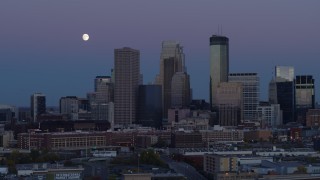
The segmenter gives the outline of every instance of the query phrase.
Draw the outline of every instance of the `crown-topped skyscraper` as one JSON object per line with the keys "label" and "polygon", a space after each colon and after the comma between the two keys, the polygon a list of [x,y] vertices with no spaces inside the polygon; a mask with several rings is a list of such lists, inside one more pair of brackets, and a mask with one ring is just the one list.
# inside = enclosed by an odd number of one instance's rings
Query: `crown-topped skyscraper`
{"label": "crown-topped skyscraper", "polygon": [[216,101],[217,88],[220,82],[226,82],[228,81],[229,69],[229,40],[227,37],[223,36],[214,35],[210,37],[210,102],[212,110],[214,106]]}

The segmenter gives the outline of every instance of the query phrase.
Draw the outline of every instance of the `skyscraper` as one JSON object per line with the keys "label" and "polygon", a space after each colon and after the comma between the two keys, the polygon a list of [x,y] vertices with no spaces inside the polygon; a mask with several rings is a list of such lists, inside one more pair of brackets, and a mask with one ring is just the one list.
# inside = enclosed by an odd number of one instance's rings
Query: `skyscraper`
{"label": "skyscraper", "polygon": [[140,51],[126,47],[123,48],[114,50],[114,70],[115,76],[114,105],[114,114],[115,118],[114,121],[115,125],[119,125],[126,126],[130,125],[136,121],[136,107],[137,101],[140,72]]}
{"label": "skyscraper", "polygon": [[189,106],[191,101],[190,92],[190,80],[189,75],[185,72],[176,72],[172,78],[171,87],[171,108],[178,108],[187,107]]}
{"label": "skyscraper", "polygon": [[162,95],[161,91],[162,89],[160,85],[140,85],[139,87],[138,106],[137,117],[137,121],[143,126],[159,128],[162,126]]}
{"label": "skyscraper", "polygon": [[39,115],[47,113],[46,112],[46,96],[44,94],[40,93],[36,93],[31,96],[31,116],[33,120],[33,122],[36,122]]}
{"label": "skyscraper", "polygon": [[[91,105],[90,103],[91,111],[91,119],[94,120],[108,120],[111,124],[111,120],[109,119],[109,115],[114,113],[113,112],[109,112],[113,110],[113,108],[109,109],[110,103],[113,103],[114,99],[114,87],[111,76],[96,76],[94,83],[95,96],[94,99],[91,99]],[[110,105],[113,107],[113,104]]]}
{"label": "skyscraper", "polygon": [[256,115],[257,107],[259,104],[259,97],[260,93],[259,86],[259,78],[257,74],[258,73],[231,73],[230,75],[229,73],[228,81],[231,82],[238,82],[242,83],[243,91],[243,120],[254,120],[256,119]]}
{"label": "skyscraper", "polygon": [[218,112],[218,124],[222,126],[237,126],[243,119],[242,111],[243,107],[243,91],[242,84],[238,82],[223,82],[218,84],[216,94],[217,95],[216,100],[216,104]]}
{"label": "skyscraper", "polygon": [[283,114],[283,123],[286,124],[289,122],[294,122],[295,120],[294,113],[295,115],[295,103],[294,86],[294,82],[292,81],[286,81],[284,82],[276,82],[277,94],[277,103],[280,104],[280,109],[282,110]]}
{"label": "skyscraper", "polygon": [[185,56],[183,52],[183,48],[178,42],[174,41],[163,41],[162,44],[162,48],[160,60],[160,73],[157,77],[156,83],[162,85],[163,101],[163,118],[167,118],[168,109],[171,108],[171,91],[172,79],[173,75],[177,72],[183,72],[185,68],[184,66],[184,62]]}
{"label": "skyscraper", "polygon": [[275,69],[275,76],[278,82],[279,80],[280,77],[280,81],[293,81],[294,79],[294,68],[290,66],[276,66]]}
{"label": "skyscraper", "polygon": [[303,124],[304,126],[306,123],[306,114],[309,109],[314,109],[315,107],[315,99],[314,84],[314,80],[312,76],[310,75],[304,75],[300,76],[296,76],[295,87],[295,98],[296,106],[295,110],[296,114],[296,121]]}
{"label": "skyscraper", "polygon": [[217,90],[218,84],[221,82],[226,82],[228,81],[229,69],[229,39],[224,36],[220,36],[214,35],[210,37],[210,100],[211,108],[215,107],[216,99],[215,101]]}
{"label": "skyscraper", "polygon": [[276,66],[275,69],[275,78],[271,80],[270,84],[269,85],[269,100],[271,104],[279,104],[281,109],[283,113],[283,123],[285,124],[289,122],[294,122],[295,120],[294,113],[295,115],[295,95],[294,74],[294,68],[290,66]]}
{"label": "skyscraper", "polygon": [[97,103],[104,103],[113,102],[113,84],[110,76],[96,76],[96,77],[94,81],[94,87],[96,94],[96,99]]}

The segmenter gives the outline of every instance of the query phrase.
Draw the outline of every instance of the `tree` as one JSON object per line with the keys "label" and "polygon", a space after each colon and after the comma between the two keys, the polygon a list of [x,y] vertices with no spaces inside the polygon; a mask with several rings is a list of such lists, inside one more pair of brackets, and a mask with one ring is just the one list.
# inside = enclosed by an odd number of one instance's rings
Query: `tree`
{"label": "tree", "polygon": [[298,174],[306,174],[307,172],[307,171],[306,167],[301,165],[302,166],[298,166],[296,171],[293,173]]}

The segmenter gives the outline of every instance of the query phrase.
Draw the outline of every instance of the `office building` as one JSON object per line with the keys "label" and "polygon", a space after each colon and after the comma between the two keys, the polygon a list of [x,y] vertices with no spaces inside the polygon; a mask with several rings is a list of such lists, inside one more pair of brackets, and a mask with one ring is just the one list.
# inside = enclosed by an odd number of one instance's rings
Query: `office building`
{"label": "office building", "polygon": [[97,76],[94,80],[94,93],[89,94],[88,98],[90,103],[91,119],[94,120],[106,120],[110,122],[110,123],[113,122],[114,117],[110,116],[114,114],[113,110],[114,110],[113,106],[114,98],[114,84],[112,80],[112,77],[108,76]]}
{"label": "office building", "polygon": [[220,172],[225,172],[223,173],[229,172],[227,173],[234,172],[238,172],[239,167],[238,166],[238,157],[234,156],[210,154],[206,154],[205,153],[203,162],[205,172],[211,174],[216,174]]}
{"label": "office building", "polygon": [[162,89],[160,85],[140,85],[139,88],[138,103],[137,118],[137,122],[143,126],[159,128],[162,126]]}
{"label": "office building", "polygon": [[315,107],[315,97],[314,80],[312,76],[310,75],[304,75],[302,76],[296,76],[295,87],[295,102],[296,106],[295,110],[296,116],[296,122],[298,122],[304,125],[306,124],[306,114],[309,109],[314,109]]}
{"label": "office building", "polygon": [[306,126],[309,127],[314,127],[319,128],[320,126],[320,109],[309,109],[306,114]]}
{"label": "office building", "polygon": [[259,86],[259,78],[257,74],[258,73],[231,73],[228,78],[228,82],[239,82],[242,84],[243,90],[243,120],[247,120],[252,121],[250,120],[255,120],[256,116],[256,111],[257,107],[259,104],[259,97],[260,93]]}
{"label": "office building", "polygon": [[242,111],[243,107],[243,90],[242,85],[241,83],[231,82],[222,82],[224,83],[219,83],[216,90],[216,98],[215,107],[218,108],[214,110],[218,112],[218,123],[216,124],[223,126],[237,126],[243,119]]}
{"label": "office building", "polygon": [[167,118],[168,109],[171,108],[171,91],[172,79],[175,73],[178,72],[184,72],[185,68],[184,66],[184,62],[185,56],[183,52],[183,48],[178,42],[174,41],[163,41],[162,44],[162,48],[160,60],[160,72],[156,79],[156,83],[162,85],[163,101],[163,118]]}
{"label": "office building", "polygon": [[202,137],[201,133],[197,132],[191,132],[177,131],[171,134],[171,146],[174,148],[200,148],[204,147],[204,143],[202,141]]}
{"label": "office building", "polygon": [[227,37],[214,35],[210,37],[210,100],[211,108],[215,107],[216,102],[215,97],[216,97],[217,89],[219,83],[228,81],[229,69],[229,40]]}
{"label": "office building", "polygon": [[294,81],[294,68],[290,66],[276,66],[275,69],[275,77],[281,80],[276,80],[279,81]]}
{"label": "office building", "polygon": [[46,96],[44,94],[40,93],[36,93],[31,96],[31,115],[33,122],[36,122],[38,116],[46,113]]}
{"label": "office building", "polygon": [[110,76],[96,76],[95,80],[94,81],[94,89],[96,93],[96,103],[104,103],[113,102],[114,95],[113,90],[113,84]]}
{"label": "office building", "polygon": [[78,98],[75,96],[67,96],[65,97],[61,97],[60,100],[60,114],[67,115],[68,119],[71,120],[78,120],[79,118],[79,107]]}
{"label": "office building", "polygon": [[219,126],[214,126],[216,127],[212,130],[203,130],[199,132],[202,134],[202,141],[206,143],[204,144],[213,144],[217,142],[228,142],[228,141],[232,142],[239,141],[239,142],[243,141],[244,137],[244,131],[240,130],[235,130],[225,129],[221,127],[219,130]]}
{"label": "office building", "polygon": [[189,75],[185,72],[176,72],[172,78],[171,87],[171,106],[172,108],[176,108],[189,107],[190,103],[191,103],[190,86],[190,80]]}
{"label": "office building", "polygon": [[127,126],[131,124],[136,121],[136,107],[137,103],[138,91],[140,72],[140,51],[126,47],[123,48],[114,50],[114,55],[115,81],[114,88],[115,86],[114,93],[114,121],[115,125]]}
{"label": "office building", "polygon": [[286,124],[289,122],[294,122],[295,104],[294,82],[289,81],[287,82],[278,82],[276,83],[277,89],[277,101],[279,105],[280,103],[280,109],[282,110],[283,114],[283,123]]}
{"label": "office building", "polygon": [[259,106],[257,106],[257,119],[263,127],[275,128],[276,127],[282,125],[282,112],[280,109],[280,105],[278,104],[262,103],[261,102]]}
{"label": "office building", "polygon": [[269,102],[272,104],[279,104],[281,109],[283,113],[283,124],[287,124],[289,122],[294,122],[295,120],[295,92],[294,71],[293,67],[283,66],[276,66],[275,69],[275,78],[271,80],[270,84],[269,85]]}
{"label": "office building", "polygon": [[0,105],[0,124],[3,124],[10,123],[15,119],[17,119],[18,115],[17,108],[13,106],[5,105]]}
{"label": "office building", "polygon": [[190,117],[191,117],[191,112],[189,108],[184,109],[182,108],[172,108],[168,109],[168,123],[171,124],[173,123],[171,122],[178,122],[183,119]]}

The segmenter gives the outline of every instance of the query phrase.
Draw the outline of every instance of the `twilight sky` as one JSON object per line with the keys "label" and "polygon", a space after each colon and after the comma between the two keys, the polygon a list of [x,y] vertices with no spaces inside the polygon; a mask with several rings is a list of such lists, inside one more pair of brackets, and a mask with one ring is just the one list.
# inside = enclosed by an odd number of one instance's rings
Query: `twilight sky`
{"label": "twilight sky", "polygon": [[[7,104],[19,106],[28,106],[30,102],[30,95],[36,92],[41,92],[47,95],[47,105],[57,105],[60,97],[70,95],[85,97],[86,93],[93,91],[93,80],[96,75],[110,75],[110,70],[113,66],[113,49],[127,46],[140,50],[140,67],[144,77],[144,83],[152,82],[159,69],[161,44],[162,40],[177,40],[183,45],[186,56],[186,63],[194,94],[194,98],[209,99],[209,37],[218,32],[218,26],[222,26],[223,35],[229,37],[230,51],[230,72],[257,72],[260,77],[261,99],[266,101],[268,84],[272,77],[275,65],[290,65],[295,67],[295,75],[312,74],[316,81],[316,97],[319,101],[320,61],[320,0],[303,1],[299,0],[270,0],[266,1],[246,0],[227,0],[223,1],[205,0],[196,1],[192,0],[161,0],[157,1],[145,0],[53,0],[36,0],[20,1],[2,0],[0,6],[0,104]],[[89,41],[85,42],[81,39],[82,33],[87,33],[91,36]]]}

